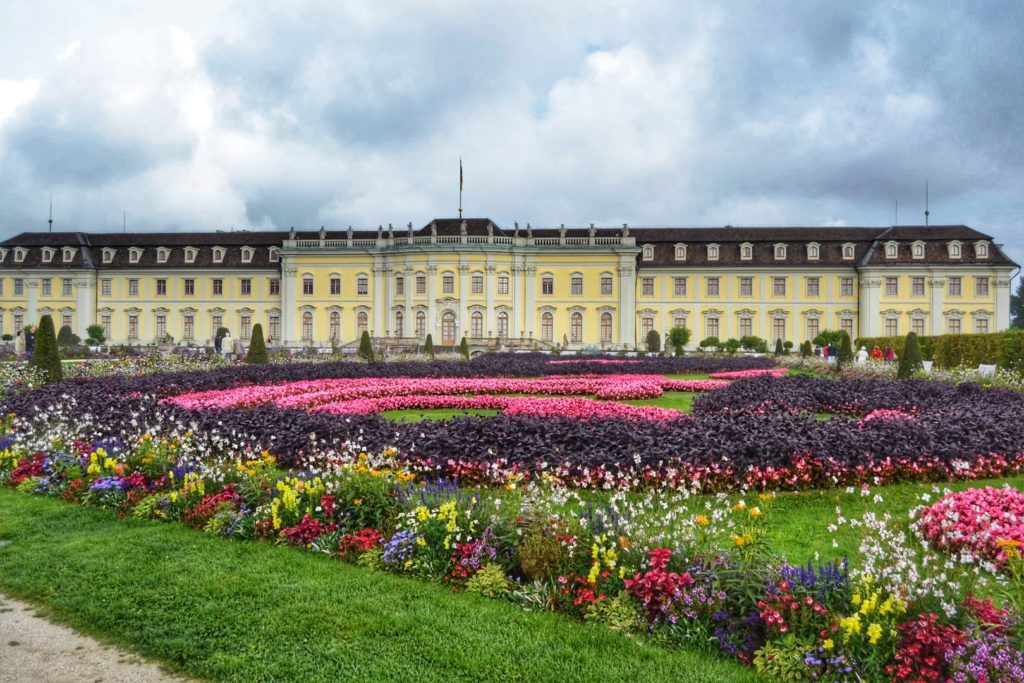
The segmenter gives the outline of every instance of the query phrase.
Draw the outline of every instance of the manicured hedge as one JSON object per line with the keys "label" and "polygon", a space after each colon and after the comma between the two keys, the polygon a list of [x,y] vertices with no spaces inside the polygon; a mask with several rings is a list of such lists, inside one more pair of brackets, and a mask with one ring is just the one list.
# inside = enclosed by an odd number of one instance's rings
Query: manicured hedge
{"label": "manicured hedge", "polygon": [[[951,368],[959,366],[976,366],[980,364],[994,364],[1007,369],[1024,370],[1024,330],[1015,330],[985,334],[968,334],[929,336],[918,336],[922,359],[934,361],[937,367]],[[902,355],[906,336],[888,337],[862,337],[856,340],[856,347],[864,346],[870,352],[875,345],[883,349],[887,346],[892,346],[898,357]]]}

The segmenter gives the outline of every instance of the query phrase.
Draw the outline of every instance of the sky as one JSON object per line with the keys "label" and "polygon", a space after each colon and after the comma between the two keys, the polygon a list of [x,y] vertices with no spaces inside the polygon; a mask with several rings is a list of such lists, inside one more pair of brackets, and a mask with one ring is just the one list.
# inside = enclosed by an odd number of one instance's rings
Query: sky
{"label": "sky", "polygon": [[490,218],[502,225],[567,226],[881,225],[922,223],[928,182],[932,224],[966,224],[992,235],[1024,264],[1024,2],[699,2],[626,0],[302,2],[204,0],[71,2],[67,0],[5,0],[0,5],[0,239],[28,230],[44,230],[52,194],[55,230],[144,230],[333,228],[419,225],[457,213],[459,158],[465,167],[465,215]]}

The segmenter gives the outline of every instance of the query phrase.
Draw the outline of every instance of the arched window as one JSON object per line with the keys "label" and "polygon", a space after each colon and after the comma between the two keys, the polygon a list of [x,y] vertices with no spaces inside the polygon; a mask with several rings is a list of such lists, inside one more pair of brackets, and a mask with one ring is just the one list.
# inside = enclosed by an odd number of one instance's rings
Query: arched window
{"label": "arched window", "polygon": [[302,339],[305,341],[312,341],[313,337],[313,316],[311,312],[307,311],[302,314]]}
{"label": "arched window", "polygon": [[479,338],[483,337],[483,314],[478,311],[472,313],[471,318],[471,337],[475,338]]}
{"label": "arched window", "polygon": [[449,311],[443,314],[441,320],[441,336],[442,344],[447,345],[452,345],[456,343],[456,322],[455,315]]}
{"label": "arched window", "polygon": [[719,256],[719,246],[714,244],[712,245],[708,245],[707,250],[707,256],[708,260],[718,260]]}
{"label": "arched window", "polygon": [[581,343],[583,335],[583,318],[582,313],[578,312],[571,313],[570,322],[570,341],[574,343]]}
{"label": "arched window", "polygon": [[644,245],[642,249],[642,259],[645,261],[649,261],[654,259],[654,249],[653,245]]}
{"label": "arched window", "polygon": [[498,325],[497,335],[499,339],[506,339],[509,335],[509,317],[507,312],[502,311],[497,314],[497,327]]}
{"label": "arched window", "polygon": [[364,311],[360,311],[357,316],[357,330],[359,335],[361,336],[363,332],[367,331],[368,325],[368,314]]}
{"label": "arched window", "polygon": [[339,311],[331,311],[329,318],[329,331],[330,339],[335,342],[340,339],[341,317]]}
{"label": "arched window", "polygon": [[396,337],[404,337],[404,315],[402,311],[396,311],[395,316],[395,324],[394,329]]}
{"label": "arched window", "polygon": [[746,244],[741,246],[741,260],[752,260],[752,245]]}
{"label": "arched window", "polygon": [[419,311],[416,313],[415,324],[415,336],[422,339],[426,333],[426,315],[423,311]]}
{"label": "arched window", "polygon": [[541,337],[542,341],[551,342],[553,341],[553,314],[549,312],[542,313],[541,326]]}
{"label": "arched window", "polygon": [[924,258],[924,244],[919,242],[913,244],[913,258]]}
{"label": "arched window", "polygon": [[606,312],[601,314],[600,323],[600,328],[601,342],[605,343],[609,343],[612,341],[613,329],[612,313]]}
{"label": "arched window", "polygon": [[854,259],[854,246],[849,244],[843,246],[843,259]]}

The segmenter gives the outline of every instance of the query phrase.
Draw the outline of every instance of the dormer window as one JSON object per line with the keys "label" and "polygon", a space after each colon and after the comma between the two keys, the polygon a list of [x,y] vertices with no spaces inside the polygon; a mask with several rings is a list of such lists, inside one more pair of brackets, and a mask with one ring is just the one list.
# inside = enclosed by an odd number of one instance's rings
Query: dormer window
{"label": "dormer window", "polygon": [[163,264],[167,263],[170,253],[170,249],[163,247],[159,247],[157,250],[157,261],[159,264]]}
{"label": "dormer window", "polygon": [[811,243],[807,245],[807,260],[819,260],[820,256],[820,245],[817,243]]}
{"label": "dormer window", "polygon": [[888,259],[894,259],[898,257],[898,243],[894,241],[890,241],[885,244],[885,257]]}
{"label": "dormer window", "polygon": [[23,262],[27,253],[27,249],[19,247],[14,249],[14,262],[19,263]]}
{"label": "dormer window", "polygon": [[961,243],[958,241],[952,241],[947,244],[949,258],[954,259],[960,259],[962,254]]}
{"label": "dormer window", "polygon": [[213,247],[212,251],[214,263],[222,263],[227,249],[220,247]]}
{"label": "dormer window", "polygon": [[645,261],[652,261],[654,258],[654,249],[653,245],[643,245],[642,250],[642,259]]}
{"label": "dormer window", "polygon": [[783,243],[778,243],[774,245],[774,256],[775,260],[785,260],[787,256],[787,245]]}
{"label": "dormer window", "polygon": [[241,259],[243,263],[251,263],[254,255],[255,249],[246,246],[241,248]]}
{"label": "dormer window", "polygon": [[111,264],[116,254],[116,249],[110,248],[102,248],[102,264]]}
{"label": "dormer window", "polygon": [[987,258],[989,253],[988,243],[984,241],[979,241],[974,244],[975,258]]}
{"label": "dormer window", "polygon": [[7,248],[0,247],[0,261],[4,261],[9,251]]}
{"label": "dormer window", "polygon": [[854,259],[855,255],[855,245],[848,243],[842,246],[842,256],[844,260],[850,260]]}
{"label": "dormer window", "polygon": [[140,261],[143,251],[144,250],[140,248],[133,247],[129,249],[129,262],[132,264],[136,264]]}
{"label": "dormer window", "polygon": [[752,260],[753,250],[752,244],[748,243],[744,243],[740,245],[740,258],[745,261]]}
{"label": "dormer window", "polygon": [[676,244],[674,250],[675,256],[675,260],[680,261],[686,260],[687,254],[687,244]]}
{"label": "dormer window", "polygon": [[276,263],[280,261],[280,249],[272,246],[269,250],[269,261],[272,263]]}
{"label": "dormer window", "polygon": [[186,264],[190,264],[194,263],[198,254],[199,249],[192,247],[185,247],[184,252],[184,260]]}
{"label": "dormer window", "polygon": [[718,244],[708,244],[707,247],[707,257],[708,261],[716,261],[719,259],[719,255],[720,249]]}
{"label": "dormer window", "polygon": [[62,259],[64,263],[69,263],[73,261],[76,253],[77,249],[72,247],[64,247],[62,251]]}
{"label": "dormer window", "polygon": [[925,256],[925,243],[922,241],[915,241],[911,246],[912,258],[917,259],[923,259]]}
{"label": "dormer window", "polygon": [[42,247],[42,262],[47,263],[51,262],[52,259],[55,252],[54,248],[46,247]]}

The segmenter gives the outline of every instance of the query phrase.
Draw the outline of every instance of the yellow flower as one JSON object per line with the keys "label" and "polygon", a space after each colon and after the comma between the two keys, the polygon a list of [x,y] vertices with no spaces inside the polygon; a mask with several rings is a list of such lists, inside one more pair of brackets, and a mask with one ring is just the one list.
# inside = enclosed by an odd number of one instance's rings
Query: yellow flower
{"label": "yellow flower", "polygon": [[754,507],[749,510],[749,515],[753,518],[758,518],[763,516],[763,512],[758,507]]}
{"label": "yellow flower", "polygon": [[767,501],[775,498],[776,494],[773,492],[761,492],[758,497],[761,501]]}
{"label": "yellow flower", "polygon": [[740,500],[731,507],[735,511],[740,511],[745,509],[746,507],[746,503],[742,500]]}
{"label": "yellow flower", "polygon": [[1021,542],[1017,540],[1009,539],[1000,539],[996,541],[996,546],[1000,548],[1017,548],[1021,546]]}
{"label": "yellow flower", "polygon": [[834,641],[831,639],[826,639],[823,643],[823,648],[826,650],[831,651],[834,647]]}
{"label": "yellow flower", "polygon": [[357,498],[353,500],[353,504],[356,506],[360,506],[362,502],[362,500],[358,498]]}
{"label": "yellow flower", "polygon": [[854,634],[858,634],[861,632],[862,626],[859,614],[854,614],[853,616],[841,619],[840,622],[840,626],[847,637]]}
{"label": "yellow flower", "polygon": [[627,537],[623,536],[618,536],[618,542],[621,548],[628,550],[631,546],[631,542]]}
{"label": "yellow flower", "polygon": [[872,645],[876,645],[882,634],[882,630],[881,626],[877,623],[872,623],[868,628],[866,632],[869,638],[869,643]]}
{"label": "yellow flower", "polygon": [[732,539],[737,546],[741,547],[752,540],[752,537],[748,534],[739,535],[735,534],[732,534]]}
{"label": "yellow flower", "polygon": [[709,519],[706,515],[700,514],[695,516],[695,520],[698,525],[703,526],[707,526],[709,523]]}

